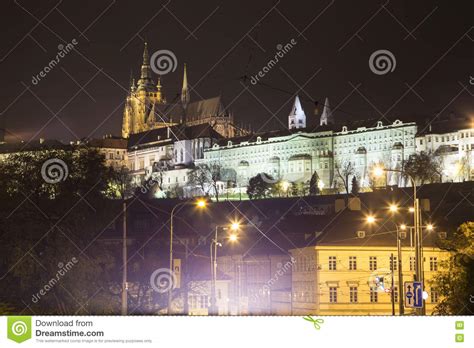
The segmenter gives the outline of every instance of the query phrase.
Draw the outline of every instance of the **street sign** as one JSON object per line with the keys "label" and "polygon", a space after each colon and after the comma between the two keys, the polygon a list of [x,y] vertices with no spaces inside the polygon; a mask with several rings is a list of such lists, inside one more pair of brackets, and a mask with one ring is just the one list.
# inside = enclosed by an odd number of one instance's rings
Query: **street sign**
{"label": "street sign", "polygon": [[422,308],[423,306],[423,291],[421,282],[406,282],[404,283],[405,295],[405,307],[412,308]]}

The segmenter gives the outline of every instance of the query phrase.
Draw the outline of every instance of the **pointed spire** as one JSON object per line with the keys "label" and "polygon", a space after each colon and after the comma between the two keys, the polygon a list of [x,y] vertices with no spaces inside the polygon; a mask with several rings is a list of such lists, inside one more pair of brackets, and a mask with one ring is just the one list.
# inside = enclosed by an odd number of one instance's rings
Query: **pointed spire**
{"label": "pointed spire", "polygon": [[134,92],[136,88],[135,85],[135,79],[134,79],[132,71],[130,71],[130,75],[129,90],[130,92]]}
{"label": "pointed spire", "polygon": [[143,58],[143,62],[141,67],[141,71],[140,78],[138,82],[137,90],[140,91],[144,90],[148,92],[156,92],[156,87],[154,84],[152,77],[152,70],[150,65],[150,61],[147,42],[145,40],[144,45]]}
{"label": "pointed spire", "polygon": [[157,86],[156,86],[158,91],[160,92],[161,90],[162,85],[161,84],[161,77],[158,77],[157,82]]}
{"label": "pointed spire", "polygon": [[148,65],[149,63],[149,55],[147,43],[145,40],[144,44],[143,61],[143,65]]}
{"label": "pointed spire", "polygon": [[288,117],[288,125],[289,129],[304,128],[306,127],[306,116],[303,109],[298,95],[296,95],[294,103],[292,109]]}
{"label": "pointed spire", "polygon": [[190,95],[188,87],[187,75],[186,64],[184,64],[183,82],[181,96],[181,101],[184,109],[186,109],[190,101]]}
{"label": "pointed spire", "polygon": [[320,123],[321,127],[323,125],[334,124],[334,120],[330,106],[328,97],[327,96],[324,103],[324,107],[320,118]]}

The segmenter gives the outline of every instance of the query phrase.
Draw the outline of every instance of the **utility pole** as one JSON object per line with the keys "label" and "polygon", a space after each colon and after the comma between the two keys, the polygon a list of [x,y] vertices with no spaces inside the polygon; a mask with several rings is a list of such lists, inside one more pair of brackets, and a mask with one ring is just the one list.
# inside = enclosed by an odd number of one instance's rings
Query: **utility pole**
{"label": "utility pole", "polygon": [[211,273],[212,277],[211,286],[211,295],[210,300],[209,315],[217,315],[217,301],[216,296],[217,264],[217,247],[219,243],[220,244],[217,240],[218,232],[219,225],[216,225],[215,230],[215,235],[214,239],[211,243],[210,247],[211,263]]}
{"label": "utility pole", "polygon": [[391,253],[391,295],[392,313],[393,317],[395,314],[395,300],[394,295],[395,297],[394,286],[394,271],[395,265],[393,253]]}
{"label": "utility pole", "polygon": [[403,287],[404,289],[403,281],[402,260],[401,241],[400,234],[397,226],[397,249],[398,255],[397,253],[398,259],[398,292],[399,310],[399,314],[400,316],[404,315],[404,294]]}
{"label": "utility pole", "polygon": [[128,302],[127,304],[128,298],[127,293],[128,289],[127,280],[127,207],[125,199],[123,202],[123,227],[122,250],[122,256],[123,260],[122,271],[122,283],[121,314],[123,315],[127,315],[128,309]]}

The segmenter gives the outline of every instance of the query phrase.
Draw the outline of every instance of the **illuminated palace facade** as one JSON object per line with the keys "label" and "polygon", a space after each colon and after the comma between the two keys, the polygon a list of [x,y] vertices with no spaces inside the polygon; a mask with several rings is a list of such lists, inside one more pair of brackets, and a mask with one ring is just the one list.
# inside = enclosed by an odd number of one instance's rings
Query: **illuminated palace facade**
{"label": "illuminated palace facade", "polygon": [[[474,158],[472,154],[474,147],[474,129],[464,120],[450,118],[425,127],[420,127],[414,122],[403,122],[399,120],[389,123],[380,120],[356,121],[346,125],[336,123],[327,98],[318,125],[312,129],[306,125],[306,116],[297,96],[288,119],[288,130],[270,132],[229,139],[221,139],[210,148],[205,150],[203,158],[195,162],[207,165],[217,164],[224,168],[232,168],[235,172],[235,181],[238,188],[245,188],[250,178],[261,173],[270,174],[273,179],[294,183],[308,183],[313,173],[317,173],[320,187],[326,188],[341,189],[341,180],[347,180],[348,186],[351,190],[352,177],[356,177],[360,187],[366,188],[376,184],[370,174],[374,165],[399,170],[403,169],[403,163],[416,153],[425,152],[429,154],[440,164],[443,182],[449,181],[456,182],[474,180]],[[406,179],[396,172],[388,172],[383,184],[403,186],[409,185]]]}
{"label": "illuminated palace facade", "polygon": [[[326,97],[318,125],[308,125],[305,112],[297,95],[288,118],[288,129],[259,133],[237,126],[233,115],[224,104],[220,96],[198,101],[191,101],[185,65],[182,90],[179,100],[167,102],[163,95],[160,79],[154,83],[146,44],[138,84],[132,79],[123,114],[122,137],[128,138],[127,164],[137,185],[148,179],[159,177],[163,191],[180,190],[186,195],[213,193],[211,187],[205,192],[189,184],[189,174],[195,166],[217,165],[228,174],[217,186],[220,192],[244,193],[250,178],[261,173],[269,174],[276,180],[292,183],[308,184],[313,172],[317,173],[320,187],[328,189],[340,189],[345,172],[350,172],[347,182],[350,190],[352,177],[356,177],[361,187],[366,188],[372,186],[370,174],[371,168],[376,165],[382,165],[387,168],[401,169],[404,162],[413,154],[423,151],[434,154],[443,167],[443,181],[462,181],[474,179],[474,163],[471,153],[474,148],[474,131],[471,125],[461,125],[456,129],[449,127],[421,129],[416,123],[397,120],[390,122],[379,120],[355,121],[345,124],[336,121]],[[384,184],[403,186],[409,184],[397,173],[388,173]]]}
{"label": "illuminated palace facade", "polygon": [[[398,120],[390,124],[383,124],[382,121],[353,123],[353,127],[335,125],[327,99],[321,118],[320,125],[313,130],[297,126],[305,123],[305,117],[297,96],[293,109],[301,112],[296,122],[292,122],[294,111],[289,117],[289,130],[264,133],[238,138],[221,140],[205,151],[203,160],[196,161],[201,164],[218,164],[226,168],[233,168],[236,173],[236,182],[239,187],[245,187],[250,178],[260,173],[267,173],[275,179],[295,183],[308,183],[314,171],[318,174],[320,187],[331,188],[336,187],[341,179],[338,173],[350,172],[350,179],[355,175],[363,188],[370,185],[370,167],[376,165],[382,165],[388,168],[401,169],[403,161],[416,152],[415,141],[417,127],[414,122],[404,123]],[[399,175],[390,175],[386,180],[389,184],[402,186],[406,184]]]}
{"label": "illuminated palace facade", "polygon": [[[327,97],[317,125],[310,125],[298,96],[296,96],[288,117],[288,129],[257,133],[237,124],[233,114],[225,105],[220,96],[192,102],[185,65],[181,94],[169,102],[165,97],[160,79],[153,76],[148,49],[145,43],[142,63],[138,80],[131,78],[130,87],[125,100],[122,124],[122,140],[106,139],[108,145],[100,146],[103,140],[89,144],[99,147],[116,168],[124,164],[130,169],[134,183],[138,186],[148,179],[157,179],[162,185],[157,197],[166,197],[170,191],[180,192],[184,196],[212,194],[216,187],[222,193],[245,193],[250,178],[261,173],[269,174],[276,181],[307,185],[315,171],[319,179],[318,186],[325,189],[341,190],[344,183],[350,188],[354,176],[362,188],[373,187],[374,183],[370,175],[372,166],[381,165],[387,168],[400,169],[410,156],[423,151],[432,155],[441,165],[443,182],[456,182],[474,180],[474,129],[472,121],[450,117],[424,127],[414,122],[397,120],[392,121],[382,120],[353,121],[345,124],[337,121],[332,112]],[[197,166],[207,166],[216,165],[227,174],[216,184],[203,189],[189,183],[190,172]],[[397,173],[389,172],[382,184],[405,186],[409,184]],[[0,158],[23,146],[2,143],[0,138]]]}

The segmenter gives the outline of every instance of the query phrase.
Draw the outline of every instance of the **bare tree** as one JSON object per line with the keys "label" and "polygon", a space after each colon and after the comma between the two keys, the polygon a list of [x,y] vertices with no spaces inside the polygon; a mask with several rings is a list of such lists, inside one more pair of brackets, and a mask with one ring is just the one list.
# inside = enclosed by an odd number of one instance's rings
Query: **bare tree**
{"label": "bare tree", "polygon": [[353,163],[349,160],[345,160],[341,162],[335,164],[336,177],[340,180],[337,181],[340,182],[344,189],[347,194],[351,193],[350,192],[349,188],[351,177],[355,175],[355,168]]}
{"label": "bare tree", "polygon": [[218,164],[204,165],[199,165],[192,169],[189,175],[188,183],[193,186],[199,187],[205,195],[208,195],[210,190],[212,189],[217,202],[219,199],[219,193],[218,184],[222,179],[223,175],[223,171],[222,167]]}
{"label": "bare tree", "polygon": [[426,183],[430,183],[441,182],[442,176],[442,167],[439,156],[437,156],[431,152],[423,152],[422,152],[411,155],[408,160],[404,161],[404,171],[412,177],[413,177],[415,181],[421,185]]}

